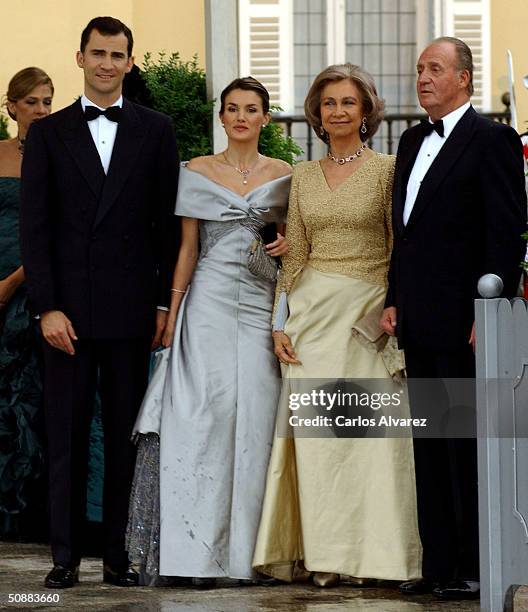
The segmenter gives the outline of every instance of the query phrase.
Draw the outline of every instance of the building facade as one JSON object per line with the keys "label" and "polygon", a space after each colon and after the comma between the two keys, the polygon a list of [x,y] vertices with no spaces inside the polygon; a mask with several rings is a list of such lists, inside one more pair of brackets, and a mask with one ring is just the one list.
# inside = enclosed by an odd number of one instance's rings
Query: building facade
{"label": "building facade", "polygon": [[[524,38],[520,23],[527,23],[528,7],[522,0],[513,0],[507,14],[500,0],[239,0],[240,74],[252,74],[269,86],[274,103],[290,114],[302,114],[305,95],[314,76],[326,66],[333,63],[349,62],[360,65],[374,76],[380,95],[386,100],[386,113],[415,113],[419,111],[415,90],[415,65],[419,53],[431,39],[443,35],[456,36],[466,41],[473,51],[475,67],[473,104],[478,109],[486,112],[504,110],[501,95],[508,90],[506,48],[512,48],[516,70],[519,117],[528,117],[528,96],[519,76],[528,73],[528,62],[524,68],[522,46]],[[383,125],[374,144],[381,150],[386,149],[387,127]],[[301,126],[296,126],[293,133],[306,149],[306,130]],[[397,136],[407,125],[403,122],[392,127]],[[524,131],[520,121],[519,130]]]}
{"label": "building facade", "polygon": [[[207,69],[211,95],[217,98],[223,86],[235,76],[253,74],[269,87],[273,102],[289,114],[302,114],[304,97],[314,76],[327,65],[347,61],[361,65],[374,75],[381,96],[385,99],[388,113],[409,113],[418,111],[414,86],[416,58],[420,50],[436,35],[456,35],[466,40],[473,50],[476,64],[474,105],[481,110],[503,111],[501,95],[508,90],[506,49],[512,49],[520,132],[526,130],[528,117],[528,90],[522,85],[522,77],[528,73],[525,46],[528,6],[525,0],[508,0],[507,9],[501,0],[192,0],[94,0],[89,3],[75,3],[70,0],[56,0],[37,3],[24,0],[5,4],[2,11],[3,29],[0,39],[0,93],[5,92],[9,78],[20,68],[35,64],[49,72],[56,86],[54,108],[58,109],[72,102],[82,90],[82,75],[74,60],[81,30],[92,16],[110,14],[122,19],[134,31],[136,63],[141,66],[145,52],[178,52],[185,61],[197,53],[200,64]],[[293,133],[306,147],[306,128],[297,126]],[[223,144],[221,131],[217,129],[214,137],[219,147]],[[394,125],[395,135],[406,125]],[[378,141],[381,146],[387,135],[382,132]]]}
{"label": "building facade", "polygon": [[[83,73],[76,65],[75,54],[79,47],[80,35],[82,30],[92,17],[103,15],[109,15],[119,18],[132,29],[135,41],[134,50],[135,61],[141,67],[145,52],[151,52],[155,58],[161,50],[169,54],[177,51],[185,61],[197,54],[201,65],[205,67],[205,8],[203,0],[157,0],[153,2],[146,0],[92,0],[88,2],[74,2],[70,0],[47,0],[40,2],[22,0],[18,2],[3,2],[1,15],[2,23],[2,34],[0,38],[0,97],[5,93],[10,78],[19,70],[28,66],[37,66],[45,70],[51,77],[55,86],[54,111],[72,103],[83,91]],[[10,123],[10,133],[14,134],[14,123]]]}

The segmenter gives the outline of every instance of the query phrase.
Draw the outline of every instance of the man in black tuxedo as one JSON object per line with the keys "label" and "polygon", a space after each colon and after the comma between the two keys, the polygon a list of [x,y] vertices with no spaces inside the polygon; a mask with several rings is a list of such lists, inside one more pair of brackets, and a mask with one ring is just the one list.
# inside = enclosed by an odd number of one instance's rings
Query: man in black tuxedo
{"label": "man in black tuxedo", "polygon": [[22,173],[21,238],[24,266],[32,309],[39,316],[44,343],[45,373],[45,408],[49,458],[50,535],[54,565],[44,584],[49,588],[71,587],[78,579],[81,533],[85,515],[87,462],[90,426],[97,376],[102,404],[105,463],[103,513],[104,547],[104,581],[121,586],[137,585],[137,574],[130,568],[124,542],[130,489],[136,452],[129,437],[147,384],[151,346],[158,345],[164,328],[179,231],[173,212],[177,189],[179,159],[170,118],[122,99],[122,80],[132,67],[132,33],[122,22],[109,16],[92,19],[83,32],[77,62],[84,72],[84,96],[73,104],[30,128],[25,148]]}
{"label": "man in black tuxedo", "polygon": [[[471,50],[459,39],[444,37],[432,42],[420,56],[417,66],[417,91],[420,104],[428,113],[430,119],[403,132],[398,149],[393,192],[394,247],[389,274],[389,287],[381,325],[388,334],[397,335],[400,347],[405,349],[408,378],[472,378],[475,374],[474,347],[474,301],[480,276],[487,273],[499,274],[504,283],[503,297],[515,297],[520,277],[519,262],[524,258],[525,244],[520,236],[526,227],[526,197],[524,189],[522,150],[518,134],[511,128],[479,116],[471,106],[473,66]],[[477,454],[475,439],[414,439],[419,525],[423,549],[423,579],[402,584],[400,588],[407,595],[431,592],[442,598],[473,598],[479,595]],[[411,413],[418,409],[414,397],[412,379],[410,385]]]}

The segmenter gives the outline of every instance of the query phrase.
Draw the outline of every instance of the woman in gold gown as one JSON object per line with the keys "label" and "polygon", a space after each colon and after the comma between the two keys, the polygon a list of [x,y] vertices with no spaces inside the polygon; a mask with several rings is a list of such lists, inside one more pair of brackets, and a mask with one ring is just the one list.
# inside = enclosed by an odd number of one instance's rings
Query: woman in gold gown
{"label": "woman in gold gown", "polygon": [[[392,340],[381,350],[364,345],[351,330],[369,313],[373,319],[383,306],[392,241],[391,228],[391,194],[395,157],[373,152],[365,144],[380,125],[384,104],[378,97],[372,77],[357,66],[346,64],[329,67],[316,77],[305,102],[305,113],[316,134],[329,145],[328,158],[296,165],[293,175],[287,224],[288,252],[277,288],[273,337],[285,381],[278,419],[286,413],[288,382],[297,379],[389,379],[405,366]],[[275,435],[254,561],[256,569],[280,579],[291,580],[296,562],[302,561],[317,586],[335,586],[343,575],[356,577],[356,584],[364,584],[366,579],[402,580],[420,576],[421,550],[417,527],[412,438],[308,438],[294,435],[284,437]]]}

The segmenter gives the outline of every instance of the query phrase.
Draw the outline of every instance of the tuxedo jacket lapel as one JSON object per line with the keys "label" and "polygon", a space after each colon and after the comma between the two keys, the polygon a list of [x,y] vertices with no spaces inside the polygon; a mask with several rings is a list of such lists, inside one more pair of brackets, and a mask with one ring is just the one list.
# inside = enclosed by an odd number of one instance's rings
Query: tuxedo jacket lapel
{"label": "tuxedo jacket lapel", "polygon": [[117,199],[128,178],[141,149],[141,144],[146,135],[146,130],[141,123],[133,105],[124,99],[122,117],[119,123],[117,131],[108,172],[94,223],[94,228],[101,222]]}
{"label": "tuxedo jacket lapel", "polygon": [[89,129],[86,121],[84,117],[80,100],[70,106],[70,120],[57,128],[67,148],[74,159],[81,173],[85,179],[89,187],[93,192],[97,199],[100,197],[105,180],[105,175],[98,152]]}
{"label": "tuxedo jacket lapel", "polygon": [[400,158],[399,163],[399,169],[395,176],[395,181],[393,190],[394,208],[395,219],[399,232],[403,233],[405,229],[403,222],[403,215],[406,197],[408,180],[422,143],[424,137],[422,131],[416,129],[407,134],[409,142],[405,143],[398,153]]}
{"label": "tuxedo jacket lapel", "polygon": [[476,115],[476,112],[471,106],[458,122],[450,135],[436,157],[428,171],[425,175],[421,185],[414,205],[406,227],[408,228],[413,225],[431,201],[436,191],[442,182],[448,175],[451,168],[462,154],[473,135],[473,127]]}

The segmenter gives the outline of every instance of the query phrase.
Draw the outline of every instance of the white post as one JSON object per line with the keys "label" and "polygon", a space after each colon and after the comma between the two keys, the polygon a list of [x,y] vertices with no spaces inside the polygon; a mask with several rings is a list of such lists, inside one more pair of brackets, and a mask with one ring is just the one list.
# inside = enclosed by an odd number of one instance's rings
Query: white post
{"label": "white post", "polygon": [[341,64],[345,62],[346,52],[346,34],[345,30],[346,14],[346,9],[344,0],[327,0],[326,6],[327,18],[327,64]]}
{"label": "white post", "polygon": [[226,136],[217,116],[220,106],[220,93],[233,79],[237,78],[239,70],[238,1],[236,0],[205,0],[206,34],[206,73],[208,98],[216,98],[215,113],[213,124],[213,148],[215,153],[224,149],[227,144]]}
{"label": "white post", "polygon": [[432,17],[430,14],[430,4],[425,2],[417,2],[416,7],[416,54],[415,61],[431,41],[435,37],[431,35],[430,28],[430,22],[432,21]]}

